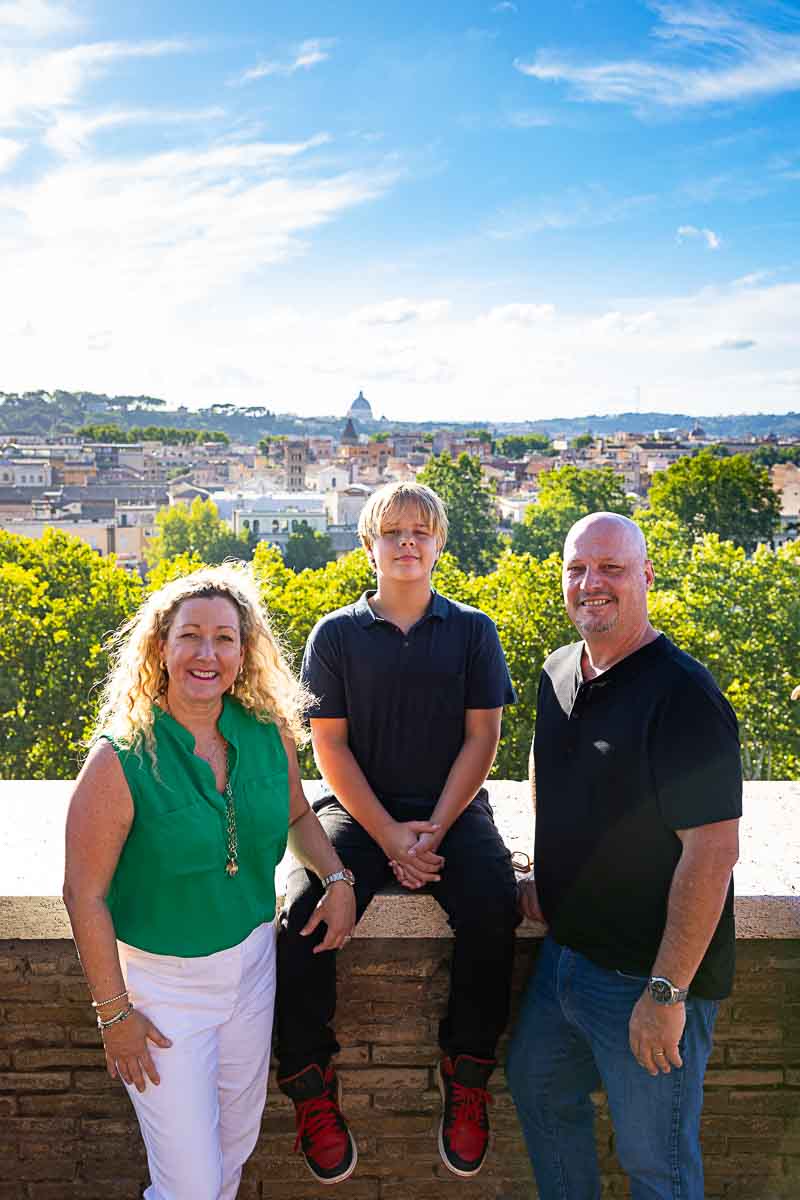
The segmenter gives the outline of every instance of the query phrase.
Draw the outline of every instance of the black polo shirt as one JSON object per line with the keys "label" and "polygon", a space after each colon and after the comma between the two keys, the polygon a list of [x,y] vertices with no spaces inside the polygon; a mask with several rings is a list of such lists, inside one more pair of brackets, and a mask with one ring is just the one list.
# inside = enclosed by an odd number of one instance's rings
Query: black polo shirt
{"label": "black polo shirt", "polygon": [[366,592],[357,602],[328,614],[314,628],[306,645],[301,678],[317,699],[309,713],[310,718],[347,718],[349,745],[374,793],[383,800],[404,797],[437,801],[464,740],[465,710],[498,708],[514,702],[515,696],[495,626],[489,617],[473,607],[448,600],[434,591],[424,616],[406,633],[373,612],[367,601],[374,592]]}
{"label": "black polo shirt", "polygon": [[[640,976],[650,975],[665,927],[668,893],[682,847],[676,831],[741,816],[742,780],[736,715],[707,670],[662,635],[591,681],[584,682],[581,671],[582,642],[560,648],[546,660],[540,680],[534,747],[537,799],[535,861],[538,897],[554,938],[602,966]],[[690,990],[700,996],[718,1000],[730,992],[734,963],[733,889],[731,884],[720,922]]]}

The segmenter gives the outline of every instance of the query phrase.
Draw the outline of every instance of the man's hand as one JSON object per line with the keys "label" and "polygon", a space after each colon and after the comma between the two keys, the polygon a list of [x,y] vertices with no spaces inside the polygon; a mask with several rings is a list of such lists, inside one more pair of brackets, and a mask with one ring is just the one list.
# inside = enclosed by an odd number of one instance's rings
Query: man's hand
{"label": "man's hand", "polygon": [[517,901],[519,910],[525,918],[547,925],[540,906],[535,880],[532,872],[519,879],[517,885]]}
{"label": "man's hand", "polygon": [[300,932],[302,936],[308,936],[315,930],[320,922],[324,921],[327,927],[325,936],[313,950],[314,954],[329,950],[339,949],[349,941],[355,924],[356,912],[354,889],[346,881],[338,881],[331,884],[324,892],[309,920]]}
{"label": "man's hand", "polygon": [[412,890],[439,880],[445,859],[436,852],[440,839],[440,825],[427,821],[411,821],[407,822],[395,822],[380,843],[399,882]]}
{"label": "man's hand", "polygon": [[629,1024],[629,1040],[631,1049],[638,1063],[653,1076],[670,1072],[672,1067],[680,1068],[683,1064],[679,1050],[679,1042],[684,1030],[686,1019],[685,1004],[658,1005],[646,990],[635,1004]]}

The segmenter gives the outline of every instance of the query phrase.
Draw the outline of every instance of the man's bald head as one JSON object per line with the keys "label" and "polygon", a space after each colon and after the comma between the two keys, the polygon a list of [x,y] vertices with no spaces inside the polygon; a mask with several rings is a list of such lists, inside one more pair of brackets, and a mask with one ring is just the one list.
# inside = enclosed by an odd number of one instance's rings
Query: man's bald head
{"label": "man's bald head", "polygon": [[590,531],[600,533],[607,531],[612,537],[616,532],[617,538],[623,538],[627,551],[644,561],[648,558],[645,538],[639,526],[628,517],[611,512],[599,511],[584,516],[572,526],[566,536],[564,548],[564,558],[567,558],[569,549],[582,533]]}
{"label": "man's bald head", "polygon": [[648,617],[647,593],[653,582],[653,570],[648,558],[645,540],[640,528],[628,518],[611,512],[596,512],[586,516],[572,526],[565,541],[562,580],[564,596],[568,614],[589,645],[604,647],[605,653],[625,655],[630,645],[636,645],[651,632]]}

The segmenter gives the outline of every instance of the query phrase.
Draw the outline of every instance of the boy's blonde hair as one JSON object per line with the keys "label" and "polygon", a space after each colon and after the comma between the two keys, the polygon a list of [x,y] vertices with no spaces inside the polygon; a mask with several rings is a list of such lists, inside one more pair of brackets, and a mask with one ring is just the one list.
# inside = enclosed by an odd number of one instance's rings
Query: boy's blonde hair
{"label": "boy's blonde hair", "polygon": [[303,716],[311,698],[292,673],[278,637],[272,629],[249,565],[227,562],[220,566],[203,568],[181,578],[171,580],[147,597],[139,609],[111,638],[111,666],[103,688],[100,709],[91,740],[106,732],[132,748],[144,747],[155,763],[155,751],[153,702],[166,692],[168,681],[160,650],[181,604],[188,599],[221,597],[231,602],[238,612],[243,658],[242,668],[230,691],[259,721],[272,722],[299,742],[304,740]]}
{"label": "boy's blonde hair", "polygon": [[401,510],[413,508],[429,527],[436,540],[438,551],[442,550],[446,542],[448,531],[448,520],[445,508],[439,496],[430,488],[417,482],[398,482],[385,485],[371,495],[360,514],[358,532],[365,550],[369,552],[375,540],[380,537],[388,524],[395,519]]}

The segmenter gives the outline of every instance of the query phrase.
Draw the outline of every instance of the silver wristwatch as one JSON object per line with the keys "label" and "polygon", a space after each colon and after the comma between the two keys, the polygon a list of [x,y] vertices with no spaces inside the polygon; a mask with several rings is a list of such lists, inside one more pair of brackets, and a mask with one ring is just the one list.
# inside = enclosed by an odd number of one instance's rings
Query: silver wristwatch
{"label": "silver wristwatch", "polygon": [[348,883],[351,887],[355,887],[355,878],[352,871],[346,867],[322,878],[321,881],[323,888],[327,889],[332,884],[336,882],[341,881]]}
{"label": "silver wristwatch", "polygon": [[673,1005],[686,1001],[689,989],[676,987],[670,980],[664,977],[651,976],[648,981],[647,987],[651,997],[656,1004],[667,1006]]}

